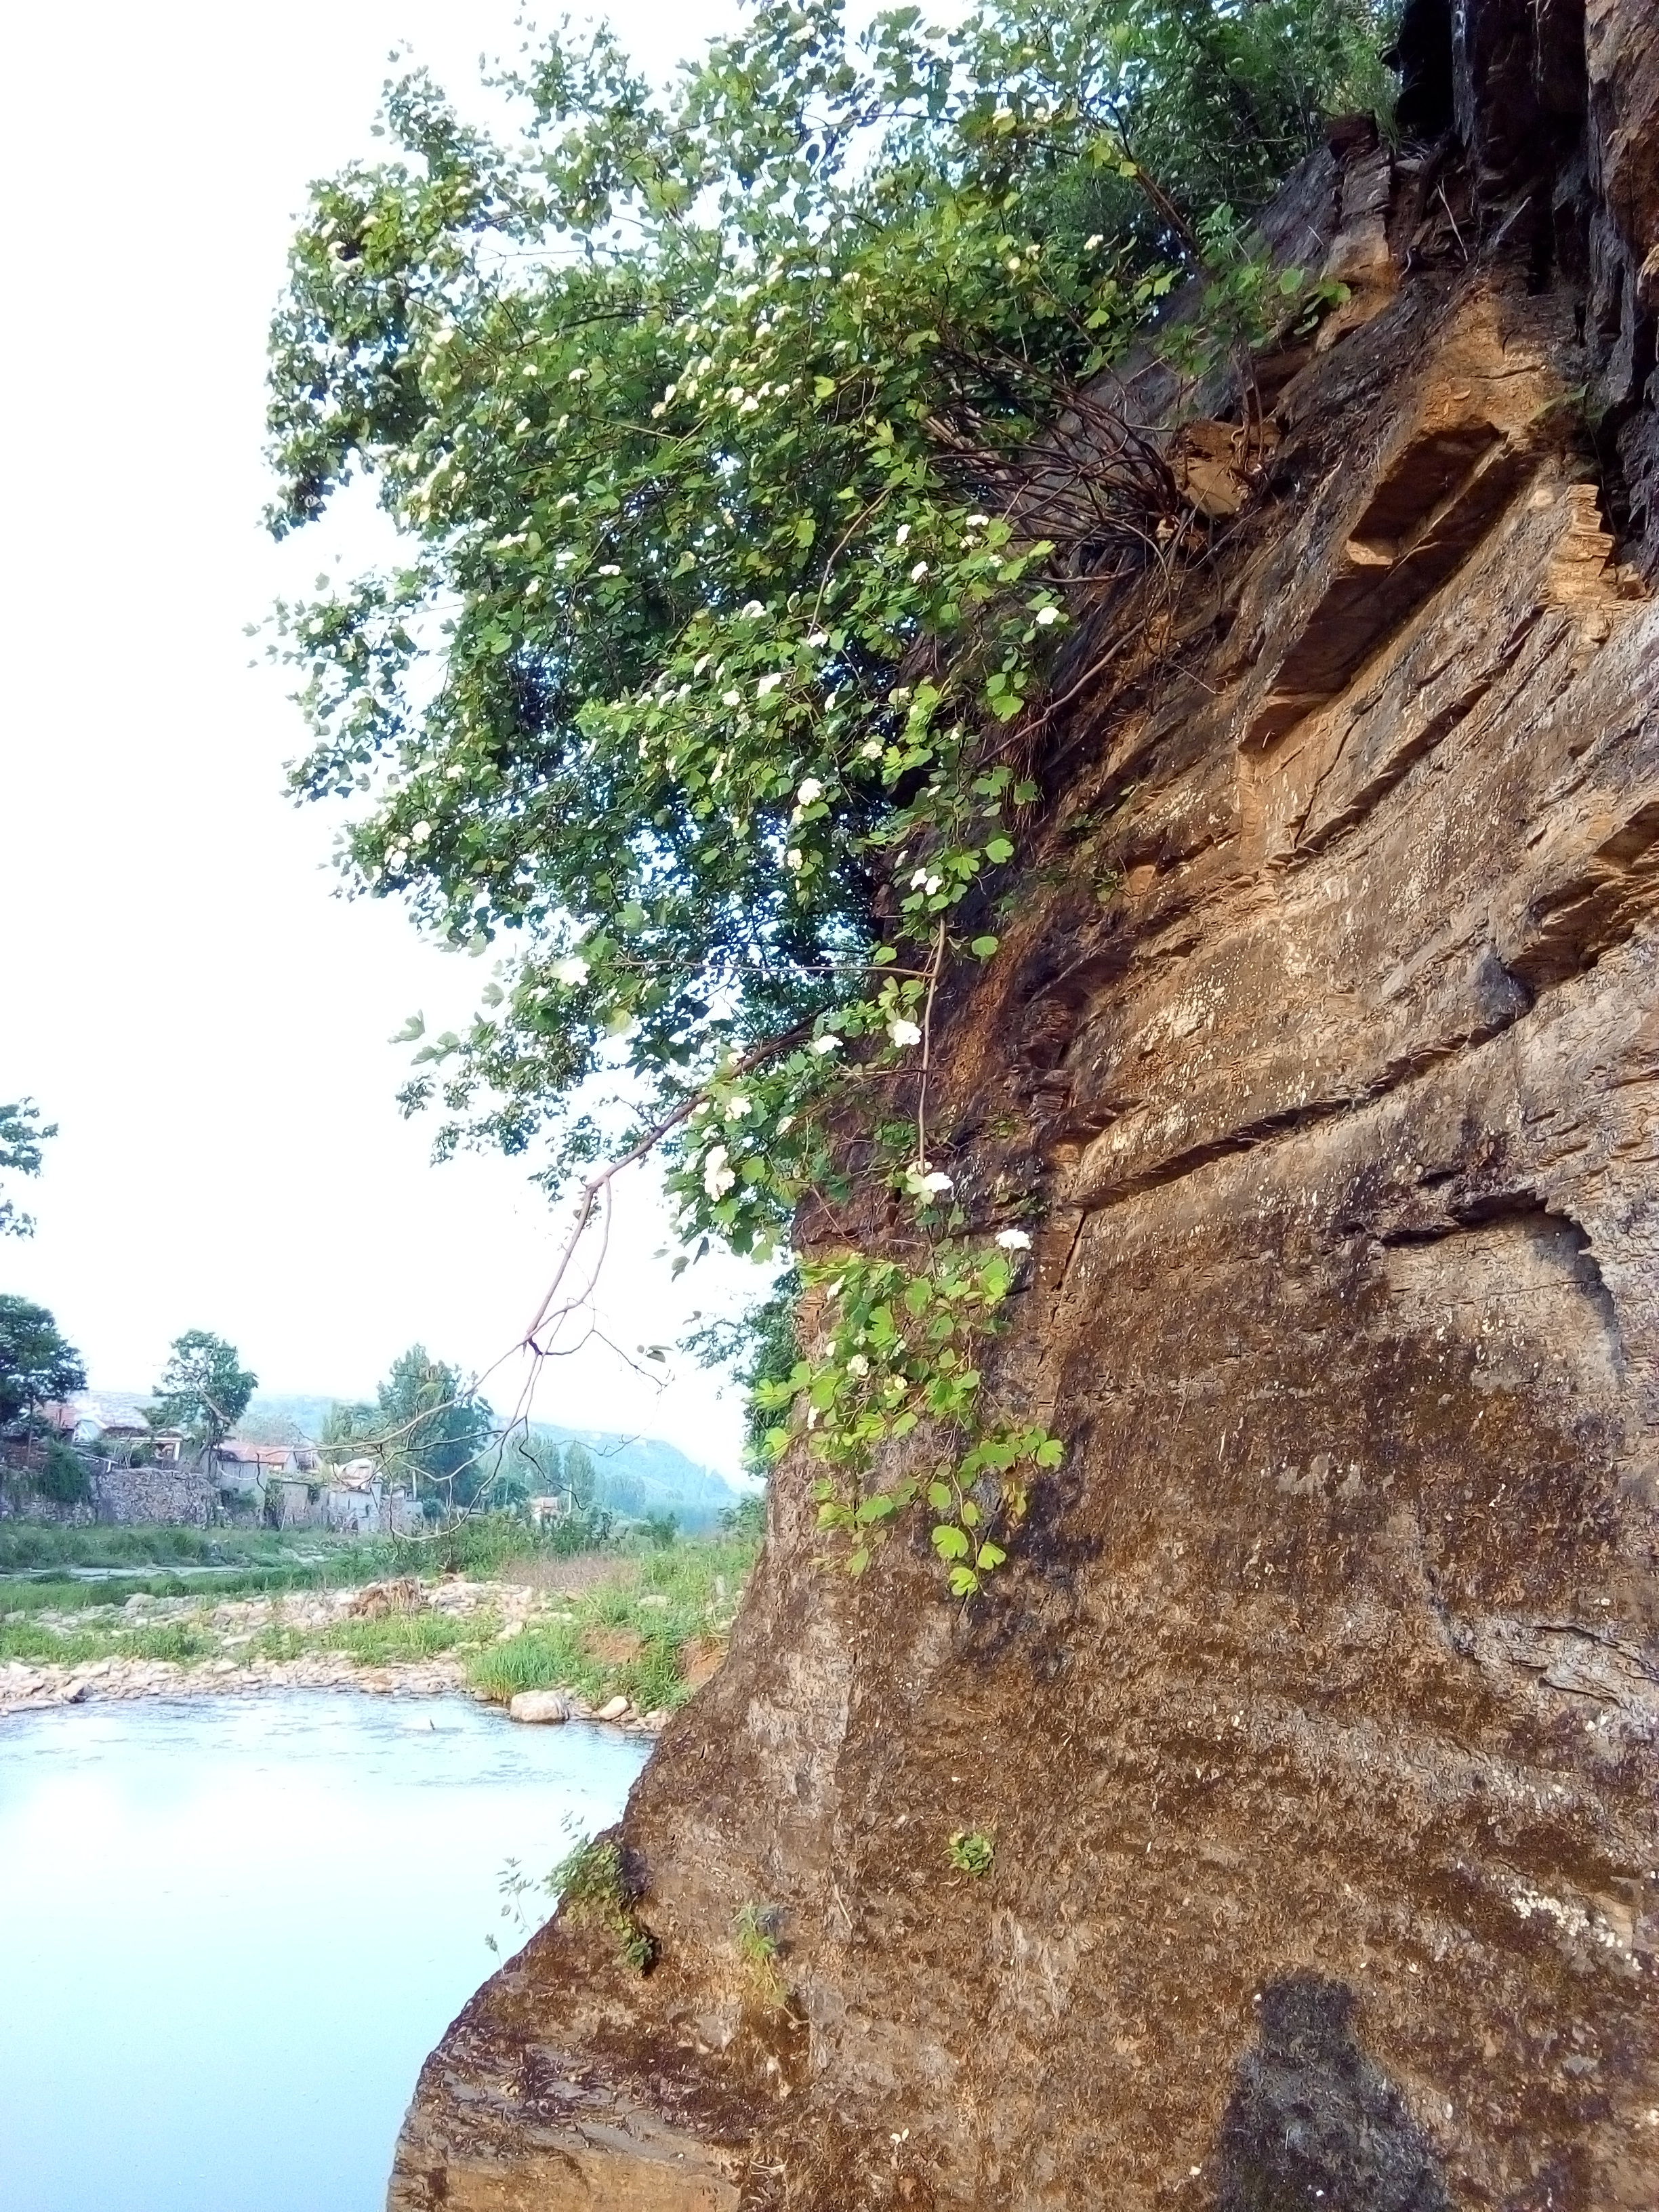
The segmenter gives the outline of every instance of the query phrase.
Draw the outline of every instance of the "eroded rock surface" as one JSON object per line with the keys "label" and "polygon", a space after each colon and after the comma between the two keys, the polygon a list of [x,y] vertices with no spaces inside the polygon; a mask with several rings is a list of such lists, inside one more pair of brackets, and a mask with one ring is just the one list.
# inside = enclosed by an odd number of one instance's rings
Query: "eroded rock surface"
{"label": "eroded rock surface", "polygon": [[[988,1221],[1042,1211],[1006,1376],[1071,1444],[995,1594],[966,1617],[941,1601],[932,1565],[895,1545],[856,1587],[816,1574],[802,1468],[781,1472],[768,1550],[724,1668],[664,1736],[622,1829],[635,1917],[658,1949],[641,1977],[599,1929],[556,1923],[477,1996],[428,2065],[398,2156],[393,2208],[976,2208],[976,2212],[1269,2212],[1322,2203],[1346,2212],[1646,2212],[1659,2201],[1659,440],[1652,386],[1659,212],[1659,16],[1640,0],[1467,0],[1454,48],[1431,49],[1445,11],[1413,3],[1414,99],[1459,122],[1455,143],[1320,157],[1294,187],[1354,296],[1318,349],[1274,380],[1277,446],[1208,580],[1146,614],[1141,664],[1082,682],[1124,613],[1103,607],[1060,678],[1082,689],[1053,763],[1047,851],[1002,954],[949,1014],[957,1187]],[[779,1934],[776,1987],[744,1965],[733,1922],[750,1905]],[[951,1872],[945,1839],[964,1826],[995,1833],[988,1876]]]}

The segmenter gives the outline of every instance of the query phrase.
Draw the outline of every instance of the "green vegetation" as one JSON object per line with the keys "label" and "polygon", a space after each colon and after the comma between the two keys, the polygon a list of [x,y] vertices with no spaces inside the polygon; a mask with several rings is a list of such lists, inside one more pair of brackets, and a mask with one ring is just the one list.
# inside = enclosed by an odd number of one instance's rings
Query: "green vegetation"
{"label": "green vegetation", "polygon": [[613,1939],[627,1961],[643,1973],[653,1963],[656,1948],[653,1938],[640,1924],[635,1910],[636,1899],[619,1846],[612,1840],[589,1839],[576,1845],[548,1876],[548,1887],[559,1893],[566,1917],[577,1924],[596,1927]]}
{"label": "green vegetation", "polygon": [[[199,1603],[362,1583],[390,1570],[393,1559],[389,1547],[308,1531],[301,1540],[252,1530],[204,1530],[172,1526],[76,1527],[9,1521],[0,1528],[0,1613],[73,1613],[108,1600],[118,1604],[138,1594],[168,1599],[189,1598]],[[70,1569],[91,1570],[97,1578],[71,1579]]]}
{"label": "green vegetation", "polygon": [[[1005,1538],[1024,1516],[1030,1474],[1059,1464],[1062,1447],[1041,1427],[1010,1421],[986,1405],[981,1358],[1013,1286],[1018,1255],[1030,1242],[1024,1231],[1004,1231],[988,1251],[943,1243],[919,1269],[854,1255],[805,1267],[806,1287],[820,1293],[824,1336],[816,1358],[799,1360],[787,1382],[762,1385],[757,1394],[763,1407],[804,1406],[810,1451],[824,1470],[815,1485],[819,1526],[842,1547],[847,1571],[861,1575],[895,1519],[921,1498],[928,1508],[933,1546],[947,1565],[951,1593],[966,1599],[1006,1560]],[[878,1480],[884,1445],[914,1437],[921,1468],[893,1480]],[[781,1429],[774,1434],[779,1449],[788,1439]]]}
{"label": "green vegetation", "polygon": [[[836,0],[764,0],[659,96],[605,32],[556,34],[515,78],[526,136],[511,145],[464,125],[423,76],[391,87],[381,125],[390,155],[318,187],[271,339],[276,531],[310,521],[353,475],[370,477],[402,542],[398,565],[282,613],[313,739],[293,780],[302,796],[355,802],[343,865],[358,889],[405,899],[423,927],[501,958],[471,1026],[416,1043],[408,1105],[441,1105],[441,1151],[474,1135],[542,1154],[550,1182],[613,1153],[665,1146],[683,1237],[767,1256],[810,1197],[820,1236],[866,1270],[848,1201],[884,1183],[901,1202],[886,1249],[929,1310],[894,1363],[877,1335],[791,1386],[804,1428],[834,1406],[851,1417],[828,1456],[823,1524],[856,1567],[884,1522],[924,1498],[953,1590],[976,1590],[1055,1441],[978,1393],[974,1337],[991,1334],[995,1217],[959,1200],[928,1077],[935,1001],[946,980],[994,957],[1050,740],[1077,671],[1054,680],[1079,616],[1126,581],[1169,593],[1210,554],[1211,529],[1102,375],[1136,345],[1160,353],[1184,386],[1316,318],[1328,297],[1300,270],[1273,270],[1249,239],[1247,216],[1318,137],[1324,112],[1383,103],[1385,7],[1363,0],[1267,0],[1222,9],[1180,0],[997,0],[943,32],[902,7],[849,44]],[[916,1419],[934,1474],[919,1486],[872,1489],[857,1459]],[[1202,313],[1168,312],[1179,283],[1205,279]],[[951,1304],[975,1321],[928,1347]]]}
{"label": "green vegetation", "polygon": [[72,1506],[88,1503],[92,1494],[90,1477],[86,1461],[76,1451],[56,1437],[47,1437],[31,1444],[24,1478],[35,1498],[57,1506]]}
{"label": "green vegetation", "polygon": [[499,1618],[487,1610],[460,1618],[436,1610],[423,1609],[364,1620],[349,1620],[319,1631],[275,1626],[260,1633],[248,1648],[248,1656],[286,1662],[316,1650],[339,1652],[368,1667],[423,1661],[456,1649],[475,1647],[498,1629]]}
{"label": "green vegetation", "polygon": [[775,1909],[750,1900],[741,1907],[733,1922],[735,1941],[750,1994],[762,2004],[771,2008],[783,2003],[785,1986],[779,1962],[780,1953]]}
{"label": "green vegetation", "polygon": [[81,1357],[64,1339],[50,1310],[20,1297],[0,1294],[0,1430],[29,1419],[42,1404],[67,1397],[85,1387],[86,1376]]}
{"label": "green vegetation", "polygon": [[389,1481],[407,1490],[434,1515],[451,1515],[487,1496],[496,1504],[504,1502],[494,1480],[498,1455],[489,1449],[496,1430],[493,1414],[453,1367],[434,1358],[417,1344],[396,1358],[373,1407],[337,1405],[331,1408],[320,1440],[326,1457],[337,1463],[364,1454],[374,1459]]}
{"label": "green vegetation", "polygon": [[798,1262],[781,1269],[768,1294],[734,1319],[709,1322],[687,1334],[683,1346],[706,1365],[726,1367],[744,1394],[744,1434],[742,1461],[747,1473],[764,1479],[774,1462],[772,1407],[763,1394],[766,1385],[786,1382],[794,1370],[801,1352],[797,1321],[803,1284]]}
{"label": "green vegetation", "polygon": [[[0,1175],[39,1176],[42,1163],[41,1146],[58,1133],[56,1124],[42,1125],[38,1107],[31,1100],[23,1099],[0,1105]],[[35,1224],[31,1217],[18,1211],[14,1200],[0,1194],[0,1235],[22,1237],[33,1235]]]}
{"label": "green vegetation", "polygon": [[173,1341],[167,1363],[146,1415],[154,1428],[178,1427],[204,1446],[216,1447],[229,1437],[257,1385],[257,1376],[241,1367],[237,1349],[216,1334],[199,1329],[185,1332]]}
{"label": "green vegetation", "polygon": [[994,1858],[994,1840],[991,1835],[982,1831],[957,1831],[950,1838],[947,1849],[950,1863],[957,1870],[977,1877],[990,1874]]}
{"label": "green vegetation", "polygon": [[684,1672],[688,1647],[705,1638],[722,1638],[729,1628],[757,1549],[751,1540],[730,1539],[684,1544],[650,1554],[579,1596],[563,1600],[551,1618],[533,1623],[510,1641],[489,1644],[468,1665],[468,1680],[485,1694],[505,1703],[522,1689],[568,1687],[597,1705],[615,1695],[626,1695],[640,1711],[673,1710],[689,1693]]}
{"label": "green vegetation", "polygon": [[[591,1554],[577,1592],[536,1587],[569,1559],[520,1523],[496,1516],[463,1522],[447,1535],[499,1540],[468,1571],[529,1579],[530,1592],[514,1601],[514,1630],[501,1640],[506,1600],[483,1591],[470,1607],[446,1607],[424,1601],[365,1618],[318,1608],[321,1591],[410,1571],[409,1547],[337,1543],[320,1555],[297,1556],[269,1535],[237,1532],[241,1563],[189,1577],[136,1566],[106,1583],[71,1582],[60,1570],[70,1561],[111,1565],[166,1547],[181,1565],[228,1554],[201,1531],[0,1528],[0,1565],[41,1577],[0,1582],[0,1661],[69,1664],[101,1659],[167,1659],[185,1665],[226,1656],[243,1667],[333,1654],[365,1667],[416,1663],[453,1653],[474,1689],[504,1703],[520,1689],[560,1686],[598,1705],[622,1693],[641,1711],[672,1710],[688,1696],[687,1667],[719,1654],[758,1547],[752,1537]],[[428,1580],[441,1565],[427,1552],[416,1564]],[[153,1599],[165,1617],[129,1605],[137,1595]]]}

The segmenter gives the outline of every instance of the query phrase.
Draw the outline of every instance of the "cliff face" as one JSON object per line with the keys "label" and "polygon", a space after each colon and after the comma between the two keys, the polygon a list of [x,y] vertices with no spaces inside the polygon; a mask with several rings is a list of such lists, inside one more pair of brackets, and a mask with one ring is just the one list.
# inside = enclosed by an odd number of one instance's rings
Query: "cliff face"
{"label": "cliff face", "polygon": [[[1314,352],[1261,368],[1279,442],[1213,570],[1174,600],[1101,609],[1060,678],[1079,702],[1048,771],[1054,806],[1005,952],[951,1011],[947,1052],[959,1183],[985,1213],[1042,1196],[1035,1263],[1006,1350],[1008,1376],[1070,1445],[995,1591],[964,1617],[898,1545],[856,1586],[816,1572],[803,1467],[780,1472],[769,1547],[724,1669],[664,1736],[622,1831],[659,1962],[641,1978],[602,1933],[556,1923],[479,1993],[428,2065],[398,2151],[392,2206],[735,2212],[741,2208],[1170,2209],[1644,2212],[1659,2202],[1659,420],[1651,380],[1659,283],[1659,17],[1647,0],[1462,0],[1455,18],[1412,0],[1409,129],[1455,135],[1393,159],[1358,140],[1313,162],[1273,216],[1273,234],[1352,286]],[[778,1929],[782,1999],[738,1958],[732,1921],[749,1904]],[[952,1872],[945,1842],[963,1827],[995,1832],[988,1875]]]}

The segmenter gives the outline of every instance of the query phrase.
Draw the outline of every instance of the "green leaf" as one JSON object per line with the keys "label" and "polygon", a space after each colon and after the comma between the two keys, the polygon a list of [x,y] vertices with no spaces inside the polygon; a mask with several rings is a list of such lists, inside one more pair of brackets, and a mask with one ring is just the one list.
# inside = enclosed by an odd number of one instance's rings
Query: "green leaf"
{"label": "green leaf", "polygon": [[982,935],[973,939],[970,946],[971,951],[981,960],[988,959],[998,951],[1000,940],[994,935]]}
{"label": "green leaf", "polygon": [[931,1533],[931,1540],[941,1557],[948,1560],[963,1559],[969,1555],[970,1549],[969,1540],[961,1528],[950,1523],[943,1523],[934,1527]]}
{"label": "green leaf", "polygon": [[995,864],[1001,865],[1012,859],[1015,849],[1011,841],[1002,836],[996,836],[988,841],[985,848],[988,858]]}

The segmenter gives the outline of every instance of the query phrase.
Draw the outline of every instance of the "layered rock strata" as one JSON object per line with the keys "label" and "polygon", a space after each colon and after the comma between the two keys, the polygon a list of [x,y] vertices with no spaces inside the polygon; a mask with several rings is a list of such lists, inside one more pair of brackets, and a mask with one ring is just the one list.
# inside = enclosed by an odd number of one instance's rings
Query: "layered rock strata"
{"label": "layered rock strata", "polygon": [[[695,2212],[902,2206],[1006,2212],[1267,2212],[1322,2203],[1349,2212],[1645,2212],[1659,2200],[1659,420],[1652,383],[1659,216],[1659,16],[1636,0],[1464,0],[1455,16],[1413,0],[1407,88],[1438,140],[1388,155],[1351,131],[1295,184],[1299,241],[1352,290],[1310,353],[1262,368],[1278,441],[1205,574],[1140,609],[1132,658],[1120,604],[1091,616],[1057,681],[1078,700],[1046,769],[1052,805],[1004,952],[951,1009],[945,1049],[958,1188],[982,1219],[1041,1222],[1001,1379],[1069,1440],[995,1594],[965,1614],[943,1601],[931,1563],[895,1544],[858,1586],[816,1572],[804,1466],[780,1471],[768,1547],[723,1670],[664,1735],[619,1832],[629,1915],[655,1950],[642,1976],[592,1919],[556,1923],[478,1994],[427,2066],[398,2154],[392,2206]],[[945,1845],[963,1828],[994,1835],[990,1874],[955,1872]],[[745,1911],[778,1944],[763,1972],[733,1933]]]}

